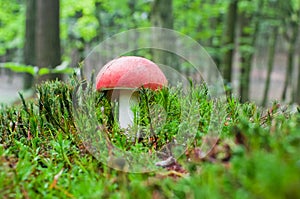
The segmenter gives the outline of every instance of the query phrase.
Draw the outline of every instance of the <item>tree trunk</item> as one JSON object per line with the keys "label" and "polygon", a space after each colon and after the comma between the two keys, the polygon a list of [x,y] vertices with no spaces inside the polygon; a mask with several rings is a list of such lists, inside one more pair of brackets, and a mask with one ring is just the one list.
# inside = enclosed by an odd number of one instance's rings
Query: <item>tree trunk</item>
{"label": "tree trunk", "polygon": [[[252,65],[252,60],[255,52],[254,52],[257,35],[259,31],[260,15],[260,11],[263,5],[263,0],[260,0],[258,3],[257,11],[250,15],[245,12],[241,13],[241,21],[242,25],[241,30],[241,42],[240,47],[242,47],[241,54],[241,64],[240,85],[240,94],[241,102],[245,102],[249,100],[250,84],[251,73]],[[253,23],[253,30],[252,34],[248,30],[252,23]]]}
{"label": "tree trunk", "polygon": [[295,96],[295,102],[299,104],[297,105],[300,105],[300,54],[299,52],[298,59],[298,77],[296,90],[295,94],[296,98]]}
{"label": "tree trunk", "polygon": [[292,25],[292,36],[289,42],[288,56],[287,63],[287,69],[285,77],[284,88],[282,94],[282,100],[285,101],[286,99],[287,91],[288,87],[291,83],[292,74],[294,62],[294,58],[296,43],[298,35],[298,30],[299,28],[297,24],[295,23],[293,24]]}
{"label": "tree trunk", "polygon": [[[254,53],[253,51],[257,35],[257,31],[254,31],[253,35],[251,35],[247,32],[242,31],[241,37],[242,43],[241,41],[240,47],[244,49],[242,50],[241,51],[241,58],[240,85],[240,94],[241,102],[245,102],[249,100],[250,80],[252,64],[252,60]],[[248,28],[246,27],[250,25],[250,20],[249,18],[243,20],[245,26],[241,28],[243,29]]]}
{"label": "tree trunk", "polygon": [[[35,49],[35,40],[36,36],[35,32],[36,22],[36,0],[26,0],[26,20],[25,41],[23,54],[24,58],[24,63],[27,65],[35,65],[36,52]],[[34,81],[34,77],[30,74],[26,73],[25,75],[24,73],[24,80],[23,87],[24,89],[28,89],[32,87]]]}
{"label": "tree trunk", "polygon": [[97,36],[96,38],[98,42],[104,41],[102,40],[104,39],[103,24],[101,15],[103,8],[103,4],[102,6],[103,2],[98,0],[96,1],[95,2],[95,16],[97,20],[99,26],[97,32]]}
{"label": "tree trunk", "polygon": [[[36,46],[36,62],[39,67],[46,67],[53,68],[61,63],[61,55],[60,40],[59,33],[60,35],[59,20],[59,0],[37,0],[37,13]],[[52,80],[57,78],[60,79],[62,78],[62,74],[58,75],[59,74],[48,74],[39,78],[39,82],[46,80]]]}
{"label": "tree trunk", "polygon": [[152,3],[151,17],[151,21],[153,26],[157,27],[161,27],[166,28],[173,29],[173,13],[172,0],[154,0],[153,5]]}
{"label": "tree trunk", "polygon": [[[237,12],[238,4],[238,0],[231,0],[227,10],[227,17],[225,23],[225,28],[223,38],[222,45],[225,49],[225,50],[222,57],[222,64],[221,69],[223,73],[223,77],[225,82],[225,84],[230,84],[232,80],[232,65],[234,53],[235,35],[236,24]],[[226,93],[229,95],[231,94],[231,90],[230,90]]]}
{"label": "tree trunk", "polygon": [[[130,16],[135,16],[134,15],[137,9],[137,2],[138,4],[137,0],[128,0],[127,4],[130,11]],[[140,37],[138,32],[136,31],[133,33],[134,35],[135,40],[129,44],[130,46],[130,48],[132,48],[136,50],[139,49],[139,43],[138,45],[139,37]],[[132,26],[131,24],[132,29],[133,28],[138,28],[138,21],[133,17],[131,19]],[[134,54],[138,55],[139,51],[138,51]]]}
{"label": "tree trunk", "polygon": [[[171,0],[154,0],[153,4],[152,5],[151,15],[151,20],[152,26],[157,27],[172,29],[173,29],[173,6],[172,8],[173,1]],[[153,61],[157,63],[159,63],[176,68],[178,68],[174,60],[175,60],[174,55],[170,53],[163,50],[153,49],[152,51]],[[171,35],[165,35],[163,34],[164,32],[157,31],[152,33],[156,35],[156,40],[154,40],[156,46],[159,46],[164,49],[174,49],[176,44],[175,37],[174,40],[170,39]]]}
{"label": "tree trunk", "polygon": [[263,99],[262,106],[266,107],[268,99],[269,85],[270,87],[271,74],[273,69],[275,53],[277,41],[278,31],[278,27],[275,27],[273,31],[273,33],[269,41],[268,59],[267,68],[268,66],[267,72],[267,76],[265,86]]}
{"label": "tree trunk", "polygon": [[[220,52],[221,42],[215,42],[217,41],[221,41],[222,37],[217,34],[214,34],[208,41],[207,47],[208,46],[214,49],[215,49],[213,54],[211,54],[211,56],[215,63],[218,68],[220,68],[222,54]],[[210,31],[214,31],[218,29],[218,26],[222,23],[222,19],[223,17],[220,13],[219,16],[215,17],[211,17],[209,20],[210,26],[209,24]],[[214,4],[218,3],[216,1],[216,0],[211,0],[208,2],[213,8]],[[198,30],[201,31],[201,29]]]}
{"label": "tree trunk", "polygon": [[241,41],[239,46],[240,48],[241,59],[240,64],[240,98],[241,102],[246,102],[249,98],[249,86],[250,82],[247,77],[251,76],[250,75],[252,56],[251,56],[253,48],[251,44],[251,34],[247,31],[244,30],[250,27],[251,21],[250,17],[246,16],[245,17],[245,13],[242,13],[241,18],[241,25],[242,23],[241,30],[242,30],[240,39]]}

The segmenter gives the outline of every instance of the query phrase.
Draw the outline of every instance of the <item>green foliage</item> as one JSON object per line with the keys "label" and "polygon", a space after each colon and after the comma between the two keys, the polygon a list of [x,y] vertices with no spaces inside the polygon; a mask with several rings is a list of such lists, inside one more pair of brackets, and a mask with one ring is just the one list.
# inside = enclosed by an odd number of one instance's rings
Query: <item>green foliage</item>
{"label": "green foliage", "polygon": [[221,36],[223,29],[222,24],[217,21],[224,16],[228,2],[226,1],[219,1],[213,2],[215,3],[199,0],[193,1],[189,1],[174,1],[174,7],[175,29],[185,34],[186,34],[200,42],[207,45],[206,41],[213,38]]}
{"label": "green foliage", "polygon": [[18,1],[19,0],[6,1],[2,0],[1,2],[0,0],[0,6],[2,11],[0,13],[0,55],[4,55],[4,54],[8,53],[8,50],[13,50],[17,48],[21,48],[23,45],[23,41],[25,22],[25,8],[23,3]]}

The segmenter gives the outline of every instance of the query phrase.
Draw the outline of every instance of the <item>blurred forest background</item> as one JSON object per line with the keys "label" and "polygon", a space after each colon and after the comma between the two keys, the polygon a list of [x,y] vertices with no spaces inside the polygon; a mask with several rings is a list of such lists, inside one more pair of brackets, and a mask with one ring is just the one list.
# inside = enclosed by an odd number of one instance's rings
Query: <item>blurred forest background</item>
{"label": "blurred forest background", "polygon": [[[62,64],[68,68],[77,68],[79,64],[95,46],[112,35],[128,29],[153,26],[173,29],[189,36],[201,44],[208,52],[214,60],[223,76],[227,87],[244,102],[254,100],[261,105],[266,106],[272,100],[280,100],[287,103],[300,102],[300,31],[300,0],[78,0],[0,0],[1,9],[0,14],[0,75],[0,101],[8,100],[14,89],[27,89],[32,87],[35,68],[28,66],[33,66],[54,68]],[[44,74],[41,79],[52,79],[58,77],[45,71],[38,74]],[[179,65],[178,70],[185,72],[189,70]],[[7,69],[7,66],[15,71],[23,72],[18,74]]]}

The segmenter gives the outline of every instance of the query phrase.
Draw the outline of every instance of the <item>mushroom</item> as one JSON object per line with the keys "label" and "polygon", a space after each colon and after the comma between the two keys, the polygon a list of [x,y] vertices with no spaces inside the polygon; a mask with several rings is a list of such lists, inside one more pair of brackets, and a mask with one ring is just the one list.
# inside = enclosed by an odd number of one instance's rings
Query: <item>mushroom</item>
{"label": "mushroom", "polygon": [[133,113],[131,109],[132,105],[138,104],[138,94],[136,91],[137,89],[142,87],[151,89],[156,90],[161,88],[167,85],[167,80],[165,76],[158,66],[154,63],[146,58],[134,56],[124,56],[113,60],[107,63],[99,72],[96,79],[96,89],[99,91],[106,90],[110,90],[112,100],[118,101],[119,107],[119,119],[119,124],[121,128],[127,128],[132,125]]}

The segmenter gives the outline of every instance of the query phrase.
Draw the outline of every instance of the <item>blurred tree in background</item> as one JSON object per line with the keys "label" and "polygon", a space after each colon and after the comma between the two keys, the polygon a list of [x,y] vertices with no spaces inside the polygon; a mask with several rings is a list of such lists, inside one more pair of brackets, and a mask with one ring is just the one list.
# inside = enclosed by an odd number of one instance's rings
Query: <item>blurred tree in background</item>
{"label": "blurred tree in background", "polygon": [[239,47],[241,58],[240,69],[241,67],[240,84],[240,90],[241,102],[245,102],[249,100],[249,87],[253,56],[255,52],[256,39],[258,35],[260,19],[259,20],[261,9],[263,4],[263,0],[258,0],[254,2],[250,0],[246,1],[241,1],[239,5],[239,17],[241,26],[240,27],[240,42]]}
{"label": "blurred tree in background", "polygon": [[288,44],[287,61],[287,68],[285,77],[284,88],[282,94],[282,100],[286,100],[287,91],[288,87],[292,87],[291,83],[293,68],[294,70],[294,60],[296,49],[299,32],[300,16],[300,2],[295,0],[293,0],[286,2],[280,1],[279,5],[281,9],[280,15],[282,16],[282,26],[286,31],[283,32],[283,36],[284,36]]}
{"label": "blurred tree in background", "polygon": [[[173,10],[173,0],[154,0],[152,3],[151,11],[150,15],[152,26],[157,27],[164,28],[173,29],[174,25]],[[166,65],[175,67],[176,63],[175,62],[175,56],[177,55],[173,55],[169,52],[168,52],[161,50],[156,49],[152,49],[152,53],[153,59],[154,62],[159,63]],[[161,48],[174,49],[176,45],[172,45],[176,43],[175,38],[172,42],[168,41],[165,40],[164,35],[159,32],[154,33],[158,35],[158,39],[154,41],[156,46],[160,46]]]}
{"label": "blurred tree in background", "polygon": [[[46,67],[53,68],[61,63],[61,53],[60,38],[59,13],[60,11],[59,0],[37,0],[36,21],[37,19],[36,26],[36,65],[40,67]],[[42,81],[46,79],[54,79],[58,77],[58,75],[48,74],[42,77],[41,77],[39,81]]]}
{"label": "blurred tree in background", "polygon": [[[300,59],[299,46],[300,4],[299,0],[164,0],[116,0],[112,1],[104,0],[25,0],[0,0],[1,9],[0,16],[0,62],[15,62],[42,67],[55,67],[63,61],[68,63],[69,67],[76,67],[97,44],[114,34],[133,28],[156,26],[173,29],[191,37],[202,45],[209,53],[223,74],[228,91],[232,92],[236,91],[243,102],[250,100],[254,96],[262,95],[261,102],[265,107],[274,92],[281,94],[280,98],[288,102],[300,102]],[[154,50],[135,52],[138,56],[146,56],[158,62],[174,66],[178,71],[183,71],[186,66],[167,53]],[[24,88],[29,88],[32,83],[31,75],[26,75]],[[274,86],[271,82],[277,81],[273,75],[280,73],[280,86]],[[263,84],[258,86],[256,80],[263,77]]]}
{"label": "blurred tree in background", "polygon": [[[35,65],[36,63],[36,4],[37,0],[26,0],[26,16],[25,33],[24,52],[24,63],[28,65]],[[33,83],[33,75],[26,73],[24,79],[24,89],[28,89],[32,87]]]}
{"label": "blurred tree in background", "polygon": [[237,12],[238,6],[238,0],[232,0],[229,4],[227,10],[226,19],[224,23],[224,29],[222,46],[223,50],[221,70],[223,73],[223,77],[225,81],[225,84],[230,84],[232,81],[232,73],[233,61],[235,44],[235,40],[236,36],[235,37],[236,27]]}

